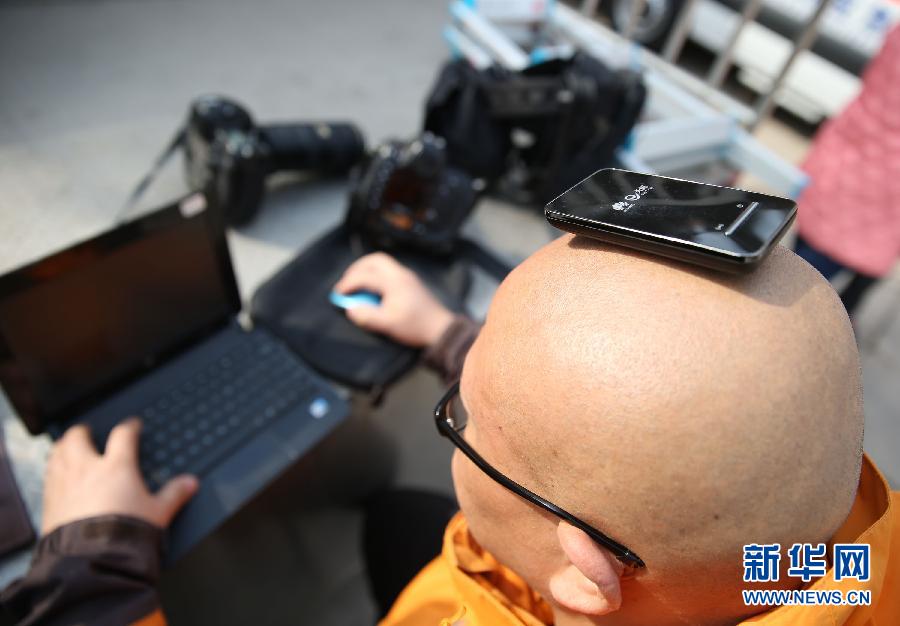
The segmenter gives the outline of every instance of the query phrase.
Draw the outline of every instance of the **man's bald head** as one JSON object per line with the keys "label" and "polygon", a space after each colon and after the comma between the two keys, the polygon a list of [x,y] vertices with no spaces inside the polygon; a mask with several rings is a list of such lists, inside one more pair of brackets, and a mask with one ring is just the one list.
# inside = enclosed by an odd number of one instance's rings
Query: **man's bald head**
{"label": "man's bald head", "polygon": [[[671,590],[703,589],[708,604],[731,602],[716,597],[716,588],[738,603],[722,578],[740,580],[742,546],[747,543],[826,542],[845,519],[855,496],[860,466],[863,425],[858,355],[847,315],[831,287],[818,273],[788,250],[778,247],[757,271],[742,277],[725,276],[567,235],[545,247],[520,265],[499,288],[483,330],[466,363],[462,394],[477,426],[477,440],[487,458],[534,491],[574,513],[634,550],[647,564],[646,579]],[[473,533],[490,550],[504,552],[501,540],[467,509]]]}

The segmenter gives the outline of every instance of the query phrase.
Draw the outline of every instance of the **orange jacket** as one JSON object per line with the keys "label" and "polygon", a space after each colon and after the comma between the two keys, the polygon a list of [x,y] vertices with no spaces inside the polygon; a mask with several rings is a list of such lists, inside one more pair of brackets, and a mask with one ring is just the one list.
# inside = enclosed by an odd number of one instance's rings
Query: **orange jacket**
{"label": "orange jacket", "polygon": [[[445,534],[442,554],[423,569],[401,594],[380,626],[542,626],[553,623],[552,610],[518,575],[503,566],[471,540],[465,518],[459,513],[448,525]],[[868,606],[782,606],[757,615],[741,623],[757,626],[809,626],[826,624],[830,626],[900,626],[900,492],[891,492],[889,486],[868,457],[864,457],[857,497],[848,519],[832,539],[836,543],[870,543],[871,574],[868,583],[847,579],[835,583],[832,569],[806,588],[814,590],[842,590],[871,589],[872,604]]]}

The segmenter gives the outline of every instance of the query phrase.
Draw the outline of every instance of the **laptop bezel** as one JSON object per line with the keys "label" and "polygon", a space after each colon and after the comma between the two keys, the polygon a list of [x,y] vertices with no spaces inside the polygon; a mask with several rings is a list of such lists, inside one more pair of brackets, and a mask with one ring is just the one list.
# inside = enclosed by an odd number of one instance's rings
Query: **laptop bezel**
{"label": "laptop bezel", "polygon": [[[39,409],[29,407],[14,391],[14,385],[8,384],[0,370],[0,380],[10,402],[29,432],[36,435],[52,429],[55,425],[74,420],[83,413],[149,372],[161,366],[190,347],[228,326],[241,310],[242,304],[228,245],[224,222],[216,216],[216,212],[211,208],[192,214],[185,213],[185,206],[197,205],[196,194],[192,194],[171,204],[137,217],[106,231],[10,271],[0,277],[0,300],[84,266],[94,260],[92,255],[80,254],[84,251],[100,249],[111,250],[127,245],[157,230],[169,228],[176,224],[192,220],[203,220],[216,258],[216,264],[227,302],[227,308],[223,315],[212,322],[196,329],[193,333],[128,370],[115,380],[103,385],[52,413],[44,413]],[[0,364],[17,360],[2,329],[0,327]]]}

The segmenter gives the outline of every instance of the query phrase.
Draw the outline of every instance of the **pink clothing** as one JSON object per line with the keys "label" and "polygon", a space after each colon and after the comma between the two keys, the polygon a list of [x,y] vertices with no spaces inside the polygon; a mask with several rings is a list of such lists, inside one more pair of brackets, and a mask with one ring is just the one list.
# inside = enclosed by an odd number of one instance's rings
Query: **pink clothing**
{"label": "pink clothing", "polygon": [[889,32],[882,49],[864,73],[862,91],[840,115],[825,124],[818,134],[802,168],[811,175],[811,182],[799,198],[798,228],[801,234],[812,246],[839,262],[859,272],[877,277],[887,274],[900,254],[900,25]]}

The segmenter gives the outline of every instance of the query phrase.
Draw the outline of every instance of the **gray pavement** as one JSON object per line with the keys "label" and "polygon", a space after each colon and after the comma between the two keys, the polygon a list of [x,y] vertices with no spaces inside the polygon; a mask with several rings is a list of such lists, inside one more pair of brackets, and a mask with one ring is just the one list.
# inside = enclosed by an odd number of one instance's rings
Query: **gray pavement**
{"label": "gray pavement", "polygon": [[[439,34],[446,15],[446,1],[325,2],[206,0],[57,1],[37,4],[23,1],[0,4],[0,272],[107,228],[129,191],[181,121],[191,98],[205,92],[222,92],[245,102],[260,121],[284,119],[351,119],[360,124],[371,141],[412,134],[420,127],[423,99],[446,50]],[[174,623],[268,623],[364,624],[374,616],[362,580],[362,565],[352,537],[359,527],[359,515],[348,508],[304,514],[281,491],[232,523],[164,581],[163,596]],[[340,220],[345,204],[342,184],[290,185],[289,177],[269,196],[259,221],[229,236],[242,294],[246,299],[262,280],[321,232]],[[900,486],[900,324],[896,320],[900,281],[893,277],[873,294],[856,321],[863,352],[867,413],[866,447],[895,486]],[[428,415],[441,386],[432,375],[417,371],[394,389],[383,406],[363,418],[396,437],[398,482],[450,492],[449,447],[435,435]],[[484,202],[466,229],[472,236],[487,239],[511,261],[519,260],[552,236],[535,213],[494,202]],[[40,508],[40,466],[48,443],[27,437],[5,404],[0,403],[0,417],[23,489],[36,518]],[[177,167],[169,169],[147,197],[144,207],[169,199],[185,190]],[[0,584],[26,565],[27,555],[0,563]],[[493,286],[479,278],[473,312],[482,313]]]}

